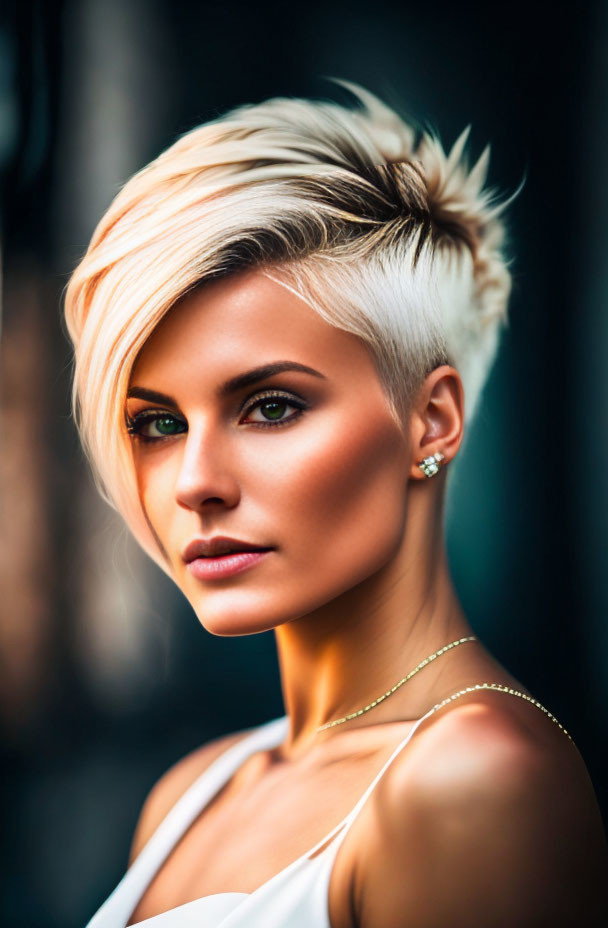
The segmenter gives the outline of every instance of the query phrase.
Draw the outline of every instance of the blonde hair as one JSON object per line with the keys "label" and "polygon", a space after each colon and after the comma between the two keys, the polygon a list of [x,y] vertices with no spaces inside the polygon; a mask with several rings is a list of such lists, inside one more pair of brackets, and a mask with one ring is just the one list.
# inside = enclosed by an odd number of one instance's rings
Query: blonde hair
{"label": "blonde hair", "polygon": [[208,280],[254,267],[300,296],[329,323],[359,336],[369,345],[395,416],[403,416],[426,374],[440,363],[454,364],[464,384],[467,422],[472,416],[497,349],[500,325],[505,321],[510,279],[503,253],[502,205],[485,186],[489,152],[487,148],[470,170],[464,152],[468,130],[463,132],[447,155],[436,136],[424,131],[419,139],[414,129],[375,96],[352,82],[338,81],[354,94],[360,105],[351,109],[333,102],[280,98],[238,108],[187,133],[125,184],[98,225],[87,250],[68,283],[64,317],[74,348],[73,412],[101,495],[121,514],[146,552],[168,573],[167,566],[139,502],[124,409],[130,375],[139,351],[161,320],[185,293]]}

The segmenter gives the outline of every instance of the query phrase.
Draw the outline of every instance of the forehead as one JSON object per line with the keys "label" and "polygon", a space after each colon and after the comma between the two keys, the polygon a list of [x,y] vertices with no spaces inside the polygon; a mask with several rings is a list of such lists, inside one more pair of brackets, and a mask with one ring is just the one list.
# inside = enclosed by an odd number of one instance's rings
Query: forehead
{"label": "forehead", "polygon": [[147,380],[176,382],[197,378],[222,378],[251,367],[282,360],[296,361],[321,370],[324,374],[356,379],[367,375],[377,380],[372,354],[360,339],[329,324],[294,293],[257,271],[249,271],[206,284],[184,297],[169,313],[152,334],[140,353],[131,379],[141,385]]}

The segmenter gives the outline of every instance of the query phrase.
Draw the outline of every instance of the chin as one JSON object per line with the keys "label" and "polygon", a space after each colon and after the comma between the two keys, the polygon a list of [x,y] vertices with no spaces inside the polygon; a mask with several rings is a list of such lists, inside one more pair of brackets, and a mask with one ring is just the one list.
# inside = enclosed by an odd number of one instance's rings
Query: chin
{"label": "chin", "polygon": [[252,635],[272,630],[288,619],[273,621],[269,620],[267,615],[252,615],[234,614],[230,612],[223,612],[217,615],[209,614],[205,609],[195,609],[197,617],[206,631],[215,636],[222,637],[232,637]]}
{"label": "chin", "polygon": [[223,637],[231,637],[256,634],[271,630],[295,617],[295,610],[285,602],[285,597],[281,597],[282,602],[277,602],[277,598],[264,594],[256,595],[249,591],[228,589],[221,590],[190,592],[187,597],[201,625],[212,635]]}
{"label": "chin", "polygon": [[256,634],[274,629],[289,622],[306,617],[344,595],[357,589],[360,584],[373,577],[384,566],[383,562],[373,565],[368,562],[354,571],[347,571],[341,580],[333,575],[315,587],[311,582],[314,571],[307,572],[304,577],[300,576],[291,583],[286,581],[253,586],[233,584],[221,589],[216,586],[205,589],[183,591],[194,610],[202,626],[211,634],[224,637]]}

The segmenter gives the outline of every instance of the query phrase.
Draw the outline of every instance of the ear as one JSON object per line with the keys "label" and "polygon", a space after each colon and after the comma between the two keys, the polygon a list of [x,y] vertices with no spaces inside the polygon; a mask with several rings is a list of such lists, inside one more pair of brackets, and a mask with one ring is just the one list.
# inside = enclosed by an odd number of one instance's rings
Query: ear
{"label": "ear", "polygon": [[410,477],[419,480],[428,479],[418,465],[424,458],[440,451],[445,456],[441,464],[442,468],[455,457],[462,441],[464,428],[464,392],[460,375],[454,367],[444,364],[434,369],[426,378],[420,389],[413,406],[410,418],[410,433],[412,453]]}

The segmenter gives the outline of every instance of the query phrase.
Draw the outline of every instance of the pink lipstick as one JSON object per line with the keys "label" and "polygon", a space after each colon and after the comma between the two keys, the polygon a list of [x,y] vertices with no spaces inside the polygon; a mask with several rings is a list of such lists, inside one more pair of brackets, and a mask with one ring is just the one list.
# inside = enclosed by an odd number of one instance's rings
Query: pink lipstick
{"label": "pink lipstick", "polygon": [[215,579],[223,579],[235,575],[253,567],[266,557],[274,549],[256,545],[237,539],[221,536],[217,536],[210,539],[195,539],[187,545],[182,554],[182,558],[191,574],[198,579],[204,580]]}

